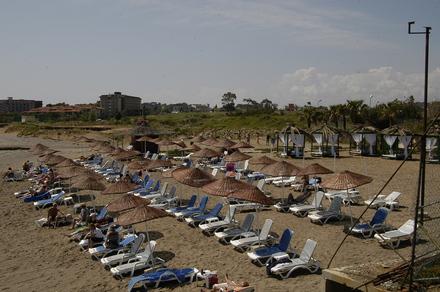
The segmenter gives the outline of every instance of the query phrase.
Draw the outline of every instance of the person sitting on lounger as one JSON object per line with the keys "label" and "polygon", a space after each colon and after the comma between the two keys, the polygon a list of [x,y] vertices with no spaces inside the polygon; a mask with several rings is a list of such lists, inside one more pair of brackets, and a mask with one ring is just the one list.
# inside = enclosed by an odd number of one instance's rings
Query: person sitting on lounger
{"label": "person sitting on lounger", "polygon": [[89,240],[89,247],[92,247],[103,242],[104,238],[104,236],[101,230],[95,226],[95,224],[91,223],[89,229],[89,233],[86,234],[84,238]]}
{"label": "person sitting on lounger", "polygon": [[114,249],[119,247],[120,237],[119,233],[116,231],[116,227],[115,225],[111,225],[106,235],[106,239],[105,243],[107,248]]}
{"label": "person sitting on lounger", "polygon": [[23,171],[28,172],[30,169],[30,163],[28,159],[26,162],[25,161],[22,167]]}
{"label": "person sitting on lounger", "polygon": [[81,206],[79,217],[74,219],[72,225],[72,229],[74,229],[74,228],[86,225],[90,220],[90,214],[89,210],[84,203]]}
{"label": "person sitting on lounger", "polygon": [[59,216],[59,214],[65,215],[58,209],[58,205],[55,203],[48,211],[47,221],[47,225],[48,227],[53,226],[55,227],[57,225],[57,221]]}
{"label": "person sitting on lounger", "polygon": [[[226,282],[224,283],[214,284],[213,286],[213,290],[211,291],[229,291],[227,292],[241,291],[244,289],[242,288],[247,288],[249,287],[249,283],[245,281],[240,283],[237,283],[231,280],[230,281],[227,273],[225,277],[226,278]],[[202,292],[208,291],[210,290],[202,289]]]}

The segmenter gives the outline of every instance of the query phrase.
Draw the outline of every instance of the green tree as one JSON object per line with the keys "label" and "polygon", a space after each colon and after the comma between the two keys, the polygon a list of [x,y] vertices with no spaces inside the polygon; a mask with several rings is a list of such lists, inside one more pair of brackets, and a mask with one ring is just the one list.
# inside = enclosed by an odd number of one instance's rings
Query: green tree
{"label": "green tree", "polygon": [[226,92],[228,93],[223,94],[221,101],[222,103],[223,109],[228,112],[231,112],[235,110],[235,102],[237,98],[236,94],[235,94],[231,92]]}

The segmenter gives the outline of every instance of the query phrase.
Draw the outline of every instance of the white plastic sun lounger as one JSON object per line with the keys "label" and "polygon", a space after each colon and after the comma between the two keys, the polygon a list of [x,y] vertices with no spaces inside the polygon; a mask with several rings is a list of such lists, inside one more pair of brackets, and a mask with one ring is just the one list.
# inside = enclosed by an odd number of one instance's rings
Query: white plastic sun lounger
{"label": "white plastic sun lounger", "polygon": [[362,200],[362,198],[359,192],[360,191],[354,190],[356,189],[352,189],[347,191],[346,190],[334,192],[325,193],[326,198],[330,200],[330,201],[334,199],[333,198],[337,197],[341,197],[342,198],[342,202],[344,205],[355,204],[359,204]]}
{"label": "white plastic sun lounger", "polygon": [[325,224],[326,223],[330,220],[335,219],[340,221],[344,218],[341,212],[342,198],[338,197],[336,197],[332,200],[331,204],[327,210],[321,211],[315,211],[308,214],[308,216],[313,223]]}
{"label": "white plastic sun lounger", "polygon": [[321,209],[321,205],[324,194],[322,191],[318,191],[315,195],[313,200],[311,204],[297,204],[290,207],[289,210],[294,214],[300,217],[304,217],[307,216],[310,211],[317,210]]}
{"label": "white plastic sun lounger", "polygon": [[[100,261],[105,267],[109,269],[113,266],[121,265],[125,263],[129,260],[143,253],[146,254],[151,253],[150,249],[150,245],[154,250],[155,244],[156,246],[156,241],[150,241],[150,242],[146,244],[146,248],[142,250],[141,245],[140,240],[133,244],[130,250],[125,252],[121,250],[117,254],[101,258]],[[140,234],[138,238],[142,235],[144,234]]]}
{"label": "white plastic sun lounger", "polygon": [[399,247],[400,243],[403,241],[412,240],[413,235],[415,226],[413,218],[408,220],[401,226],[396,230],[388,231],[384,233],[376,234],[374,236],[382,246],[387,246],[392,248],[396,248]]}
{"label": "white plastic sun lounger", "polygon": [[234,221],[235,211],[235,207],[231,206],[224,219],[220,220],[216,219],[206,220],[206,221],[199,224],[199,228],[204,232],[210,234],[221,228],[224,228],[233,225],[235,225]]}
{"label": "white plastic sun lounger", "polygon": [[293,183],[295,182],[296,178],[295,176],[293,176],[279,180],[273,181],[272,184],[278,187],[289,186]]}
{"label": "white plastic sun lounger", "polygon": [[113,249],[109,248],[104,244],[91,248],[88,249],[88,251],[92,257],[96,259],[107,256],[108,254],[112,253],[117,252],[120,250],[126,250],[130,245],[134,245],[136,243],[137,239],[137,235],[135,234],[129,234],[123,238],[119,243],[118,247]]}
{"label": "white plastic sun lounger", "polygon": [[289,278],[292,273],[297,270],[302,269],[308,270],[310,273],[314,273],[318,271],[320,267],[319,262],[315,260],[312,256],[317,244],[315,240],[307,239],[304,247],[299,257],[300,258],[294,258],[289,261],[291,262],[284,263],[280,263],[271,268],[270,272],[274,275],[277,275],[284,279]]}
{"label": "white plastic sun lounger", "polygon": [[266,219],[260,233],[258,235],[256,234],[253,235],[247,234],[244,235],[247,236],[239,239],[231,240],[230,242],[232,246],[236,249],[240,251],[244,251],[248,249],[248,248],[257,244],[259,245],[262,244],[268,243],[274,239],[269,235],[273,222],[271,219]]}
{"label": "white plastic sun lounger", "polygon": [[251,213],[249,215],[248,213],[240,226],[227,228],[221,231],[217,231],[213,233],[218,239],[219,237],[219,241],[224,243],[228,243],[229,239],[239,236],[244,233],[250,232],[252,227],[253,222],[255,218],[255,214]]}
{"label": "white plastic sun lounger", "polygon": [[156,245],[156,244],[149,246],[147,244],[146,250],[143,252],[138,254],[134,257],[128,260],[127,263],[113,267],[110,270],[113,276],[121,278],[125,274],[130,274],[130,276],[133,276],[135,271],[152,267],[157,265],[161,265],[165,262],[162,258],[154,257],[154,263],[153,260],[153,255]]}
{"label": "white plastic sun lounger", "polygon": [[398,199],[401,194],[400,192],[394,191],[387,196],[383,195],[379,195],[375,200],[371,199],[364,201],[365,204],[368,205],[371,203],[370,207],[372,208],[387,207],[391,210],[393,210],[399,208],[399,204]]}

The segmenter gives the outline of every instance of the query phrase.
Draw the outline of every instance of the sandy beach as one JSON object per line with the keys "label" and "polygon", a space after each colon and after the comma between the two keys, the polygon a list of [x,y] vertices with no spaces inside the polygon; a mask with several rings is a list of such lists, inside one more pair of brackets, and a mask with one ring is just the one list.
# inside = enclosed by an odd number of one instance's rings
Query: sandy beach
{"label": "sandy beach", "polygon": [[[24,189],[29,186],[29,182],[8,183],[0,182],[0,224],[2,235],[0,239],[0,291],[122,291],[126,290],[128,280],[117,280],[97,262],[92,260],[88,254],[83,252],[65,236],[69,231],[68,226],[55,229],[38,228],[33,221],[46,216],[46,210],[37,211],[14,197],[13,192]],[[218,271],[221,281],[227,272],[233,280],[248,281],[258,291],[323,291],[324,281],[320,274],[303,274],[284,280],[268,277],[264,268],[253,265],[247,256],[219,243],[215,237],[207,237],[199,231],[173,218],[156,219],[147,223],[151,238],[157,241],[157,255],[167,260],[167,267],[193,267]],[[292,228],[295,233],[291,245],[300,251],[308,238],[315,239],[318,243],[315,256],[323,268],[327,267],[329,259],[344,236],[343,227],[347,222],[330,223],[323,226],[311,223],[308,218],[299,218],[289,213],[281,213],[271,210],[259,212],[258,219],[261,225],[265,218],[273,218],[274,224],[271,230],[279,236],[285,228]],[[337,172],[346,169],[373,177],[373,182],[358,189],[365,200],[377,192],[399,165],[399,161],[386,160],[379,158],[351,157],[346,153],[342,153],[342,157],[335,161],[330,158],[321,158],[289,161],[300,167],[315,161]],[[388,218],[388,224],[397,227],[413,216],[412,210],[417,183],[418,161],[408,161],[382,193],[387,195],[392,191],[402,192],[401,201],[402,208],[391,213]],[[384,259],[399,259],[396,253],[391,250],[382,248],[374,239],[362,239],[349,236],[331,267],[345,266],[373,262]],[[85,144],[78,144],[71,141],[52,140],[33,137],[17,137],[13,134],[0,133],[0,146],[12,145],[30,147],[37,143],[42,143],[58,151],[66,157],[75,158],[90,151]],[[19,168],[25,160],[37,161],[37,157],[25,150],[0,151],[0,169],[4,171],[8,167]],[[163,178],[159,173],[153,173],[154,177],[176,185],[178,196],[187,200],[193,193],[202,194],[201,190],[182,185],[171,178]],[[197,282],[190,285],[155,289],[155,291],[198,291]],[[267,186],[275,199],[287,196],[288,190],[271,186]],[[114,199],[119,195],[104,196],[98,194],[96,201],[90,204],[103,205]],[[397,249],[402,256],[409,257],[410,246]],[[364,211],[364,206],[352,206],[354,217]],[[210,196],[209,208],[222,199]],[[135,225],[137,231],[145,231],[145,224]],[[368,210],[364,218],[368,220],[375,210]],[[68,213],[72,211],[71,207],[63,206],[61,210]],[[247,213],[240,213],[235,217],[241,221]],[[343,207],[344,214],[348,214],[348,207]],[[328,206],[329,202],[325,200],[323,205]],[[428,168],[438,166],[429,164]]]}

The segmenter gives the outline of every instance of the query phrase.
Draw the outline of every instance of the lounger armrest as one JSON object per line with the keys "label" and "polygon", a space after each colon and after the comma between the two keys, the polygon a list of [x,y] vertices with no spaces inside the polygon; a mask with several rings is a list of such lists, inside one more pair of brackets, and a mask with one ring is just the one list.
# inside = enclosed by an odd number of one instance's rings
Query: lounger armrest
{"label": "lounger armrest", "polygon": [[208,219],[203,220],[201,224],[211,223],[216,222],[221,220],[217,217],[213,217],[211,218],[206,218]]}
{"label": "lounger armrest", "polygon": [[383,195],[379,195],[378,194],[377,199],[383,199],[387,196]]}

